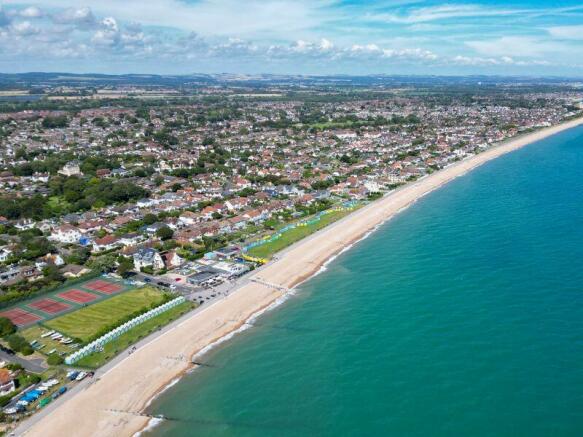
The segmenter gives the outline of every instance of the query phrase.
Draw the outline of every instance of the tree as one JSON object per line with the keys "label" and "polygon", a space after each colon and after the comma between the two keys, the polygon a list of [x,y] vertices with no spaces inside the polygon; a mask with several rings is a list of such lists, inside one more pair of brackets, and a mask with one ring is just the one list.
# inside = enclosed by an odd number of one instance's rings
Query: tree
{"label": "tree", "polygon": [[129,275],[134,267],[134,265],[132,260],[133,259],[121,256],[118,259],[118,264],[117,273],[121,276],[125,278],[125,277],[130,276]]}
{"label": "tree", "polygon": [[144,224],[149,225],[150,225],[157,222],[158,221],[158,217],[155,214],[149,213],[144,216],[143,220],[142,220]]}
{"label": "tree", "polygon": [[64,278],[58,267],[53,264],[49,264],[43,268],[42,272],[46,279],[50,281],[61,282],[65,279]]}
{"label": "tree", "polygon": [[69,122],[68,118],[64,115],[60,115],[60,116],[53,117],[49,116],[45,117],[42,122],[42,126],[45,128],[63,128],[68,126]]}
{"label": "tree", "polygon": [[89,248],[82,247],[72,251],[65,259],[66,263],[73,264],[83,265],[88,260],[90,256],[90,252]]}
{"label": "tree", "polygon": [[96,258],[91,259],[87,264],[91,269],[103,272],[110,272],[115,268],[116,264],[116,258],[114,254],[110,253]]}
{"label": "tree", "polygon": [[5,336],[12,334],[16,331],[16,327],[12,322],[11,320],[5,317],[0,317],[0,336],[4,337]]}
{"label": "tree", "polygon": [[163,240],[167,240],[172,238],[174,232],[171,228],[167,226],[163,226],[157,230],[156,235]]}
{"label": "tree", "polygon": [[17,352],[21,352],[25,355],[28,355],[33,352],[31,347],[24,337],[15,333],[14,333],[6,337],[6,339],[11,349]]}

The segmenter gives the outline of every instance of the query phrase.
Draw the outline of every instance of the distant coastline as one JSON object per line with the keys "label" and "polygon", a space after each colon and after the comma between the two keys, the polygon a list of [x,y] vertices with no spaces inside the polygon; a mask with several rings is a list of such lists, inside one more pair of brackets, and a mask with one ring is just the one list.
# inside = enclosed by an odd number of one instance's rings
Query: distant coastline
{"label": "distant coastline", "polygon": [[250,279],[257,279],[282,287],[278,288],[250,281],[226,297],[194,313],[179,324],[172,327],[103,374],[99,380],[67,399],[56,409],[36,415],[17,430],[17,435],[38,436],[64,436],[75,428],[75,434],[81,436],[129,436],[144,429],[152,418],[141,414],[154,397],[170,383],[192,368],[191,357],[198,355],[242,329],[248,320],[273,307],[283,300],[287,291],[316,274],[333,258],[423,196],[491,160],[532,143],[583,124],[583,116],[570,121],[507,140],[479,154],[454,164],[397,190],[338,221],[281,252],[277,259],[252,275]]}

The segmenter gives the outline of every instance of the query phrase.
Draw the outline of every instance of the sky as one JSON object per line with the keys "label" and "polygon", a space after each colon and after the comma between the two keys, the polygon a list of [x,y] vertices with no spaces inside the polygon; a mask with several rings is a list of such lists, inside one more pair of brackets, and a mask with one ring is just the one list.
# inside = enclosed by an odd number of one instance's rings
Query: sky
{"label": "sky", "polygon": [[160,74],[220,73],[327,74],[384,74],[463,75],[469,74],[583,77],[583,1],[510,0],[477,0],[444,2],[405,0],[54,0],[31,1],[0,0],[0,72],[9,73],[33,71],[118,74],[125,73]]}

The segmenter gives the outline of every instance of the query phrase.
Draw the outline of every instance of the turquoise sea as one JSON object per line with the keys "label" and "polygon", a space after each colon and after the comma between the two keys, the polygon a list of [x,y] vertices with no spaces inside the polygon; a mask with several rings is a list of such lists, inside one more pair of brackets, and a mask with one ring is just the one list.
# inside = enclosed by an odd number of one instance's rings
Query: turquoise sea
{"label": "turquoise sea", "polygon": [[330,264],[327,270],[307,282],[285,304],[257,319],[255,325],[202,358],[212,367],[198,368],[154,402],[150,411],[170,418],[150,433],[159,436],[583,436],[583,128],[577,128],[528,146],[489,163],[425,197]]}

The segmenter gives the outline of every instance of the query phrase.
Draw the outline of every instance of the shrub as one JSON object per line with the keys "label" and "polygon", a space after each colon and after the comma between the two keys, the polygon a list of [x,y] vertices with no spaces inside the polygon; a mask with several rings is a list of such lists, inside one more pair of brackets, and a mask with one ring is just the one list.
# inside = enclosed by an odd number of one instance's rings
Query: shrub
{"label": "shrub", "polygon": [[0,396],[0,407],[6,406],[11,400],[13,396],[11,395],[6,395],[4,396]]}
{"label": "shrub", "polygon": [[34,350],[30,344],[27,344],[23,346],[20,351],[22,354],[22,355],[26,356],[30,355],[34,353]]}
{"label": "shrub", "polygon": [[13,350],[17,352],[21,352],[26,346],[30,346],[30,344],[21,336],[17,334],[12,334],[6,337],[7,342],[8,340],[9,347]]}
{"label": "shrub", "polygon": [[12,371],[16,371],[23,370],[24,368],[21,364],[15,363],[10,363],[6,365],[5,368]]}
{"label": "shrub", "polygon": [[12,334],[16,331],[16,327],[12,322],[11,320],[5,317],[0,317],[0,336],[4,336]]}
{"label": "shrub", "polygon": [[64,361],[62,357],[55,353],[51,354],[50,354],[47,359],[47,363],[50,365],[59,365],[63,363]]}

